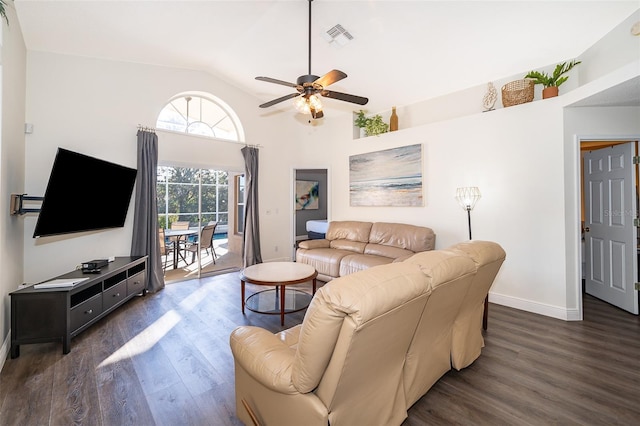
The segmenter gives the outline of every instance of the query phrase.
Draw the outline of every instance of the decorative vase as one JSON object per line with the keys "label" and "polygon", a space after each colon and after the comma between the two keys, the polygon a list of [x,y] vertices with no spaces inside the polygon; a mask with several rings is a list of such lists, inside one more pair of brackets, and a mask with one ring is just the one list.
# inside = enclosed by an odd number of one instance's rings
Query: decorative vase
{"label": "decorative vase", "polygon": [[553,97],[557,97],[558,95],[559,90],[557,86],[551,86],[543,89],[542,94],[542,98],[545,99]]}
{"label": "decorative vase", "polygon": [[392,107],[392,112],[390,118],[389,132],[390,131],[394,131],[398,130],[398,116],[396,112],[396,106]]}
{"label": "decorative vase", "polygon": [[492,82],[489,82],[487,86],[487,91],[483,98],[483,102],[484,112],[491,111],[494,109],[494,106],[497,99],[497,91],[495,87]]}

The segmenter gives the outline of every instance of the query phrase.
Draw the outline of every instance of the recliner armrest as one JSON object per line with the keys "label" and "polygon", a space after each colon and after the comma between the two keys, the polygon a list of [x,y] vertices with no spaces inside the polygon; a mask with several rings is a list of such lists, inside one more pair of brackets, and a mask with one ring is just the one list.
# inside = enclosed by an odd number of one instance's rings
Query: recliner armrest
{"label": "recliner armrest", "polygon": [[308,249],[325,248],[329,248],[330,246],[330,241],[326,239],[316,239],[314,240],[307,240],[299,242],[298,246],[299,248]]}
{"label": "recliner armrest", "polygon": [[230,335],[230,345],[235,361],[251,376],[266,387],[280,393],[287,394],[295,394],[299,393],[293,385],[291,377],[292,369],[295,353],[277,336],[262,328],[250,326],[242,326],[235,329]]}

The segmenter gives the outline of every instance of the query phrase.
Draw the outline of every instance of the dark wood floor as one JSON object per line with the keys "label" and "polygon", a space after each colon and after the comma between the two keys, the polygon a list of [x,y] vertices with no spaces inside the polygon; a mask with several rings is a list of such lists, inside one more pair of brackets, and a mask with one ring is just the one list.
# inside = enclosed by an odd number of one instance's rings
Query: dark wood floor
{"label": "dark wood floor", "polygon": [[[239,425],[235,416],[233,363],[227,336],[239,324],[257,325],[275,331],[292,326],[302,321],[303,312],[287,316],[284,328],[280,326],[279,317],[250,313],[243,317],[240,311],[239,280],[236,272],[195,281],[172,284],[159,293],[136,298],[73,340],[71,354],[62,355],[61,344],[23,345],[19,359],[7,359],[0,375],[0,424],[5,425]],[[640,419],[640,367],[640,319],[585,295],[585,321],[565,322],[491,304],[489,326],[482,356],[466,370],[449,372],[420,400],[409,410],[409,417],[402,425],[547,425],[633,425]]]}

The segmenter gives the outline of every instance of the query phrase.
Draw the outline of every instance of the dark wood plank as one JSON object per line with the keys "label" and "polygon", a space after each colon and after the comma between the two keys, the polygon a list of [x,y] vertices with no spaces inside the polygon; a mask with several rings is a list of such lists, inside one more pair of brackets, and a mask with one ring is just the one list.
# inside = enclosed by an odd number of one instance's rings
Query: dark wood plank
{"label": "dark wood plank", "polygon": [[[61,344],[22,345],[20,358],[7,360],[0,375],[0,423],[4,425],[44,424],[136,424],[153,425],[195,424],[240,425],[235,413],[234,365],[229,345],[229,334],[238,325],[254,325],[276,332],[300,323],[305,311],[285,315],[285,326],[280,326],[280,316],[241,312],[238,272],[201,279],[170,284],[162,291],[133,299],[74,339],[71,354],[61,355]],[[640,319],[589,296],[584,295],[584,322],[567,322],[491,304],[490,327],[485,333],[485,347],[480,358],[465,370],[448,372],[412,407],[403,425],[490,425],[593,424],[624,425],[635,424],[640,416],[640,405],[635,403],[640,386],[640,372],[636,362],[640,349]],[[247,285],[248,294],[265,288]],[[309,292],[312,286],[306,283],[303,287]]]}
{"label": "dark wood plank", "polygon": [[93,358],[91,347],[86,345],[77,345],[74,349],[74,357],[63,356],[54,366],[54,375],[53,390],[51,396],[51,415],[50,420],[51,424],[89,424],[102,425],[101,416]]}
{"label": "dark wood plank", "polygon": [[153,423],[153,417],[149,407],[141,384],[136,373],[135,366],[128,352],[124,350],[126,342],[122,334],[120,321],[126,321],[129,316],[122,312],[115,312],[111,316],[104,319],[110,323],[96,328],[96,343],[93,347],[93,363],[96,367],[96,378],[100,407],[109,407],[102,411],[102,421],[104,425],[141,425]]}
{"label": "dark wood plank", "polygon": [[23,425],[48,423],[51,411],[53,385],[54,381],[54,366],[62,357],[61,344],[46,343],[38,345],[24,345],[21,349],[20,358],[6,360],[0,376],[0,386],[6,394],[0,410],[1,423],[9,425]]}

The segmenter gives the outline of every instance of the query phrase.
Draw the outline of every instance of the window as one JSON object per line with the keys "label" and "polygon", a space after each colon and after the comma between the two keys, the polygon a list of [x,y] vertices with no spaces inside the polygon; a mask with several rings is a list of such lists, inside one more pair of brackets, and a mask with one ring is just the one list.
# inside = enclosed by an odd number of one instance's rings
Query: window
{"label": "window", "polygon": [[224,171],[206,169],[158,166],[157,186],[158,222],[160,227],[169,228],[174,221],[189,221],[190,226],[198,226],[199,210],[202,218],[202,225],[212,221],[218,222],[218,231],[226,229],[228,225],[228,173]]}
{"label": "window", "polygon": [[237,141],[242,141],[244,137],[238,120],[235,114],[225,103],[211,95],[206,96],[188,95],[180,95],[169,102],[161,111],[156,124],[156,128],[177,132],[214,138]]}
{"label": "window", "polygon": [[234,230],[236,234],[243,234],[244,228],[245,201],[245,180],[244,175],[236,175],[235,178],[235,189],[236,187],[235,196],[236,201],[235,212],[235,230]]}

